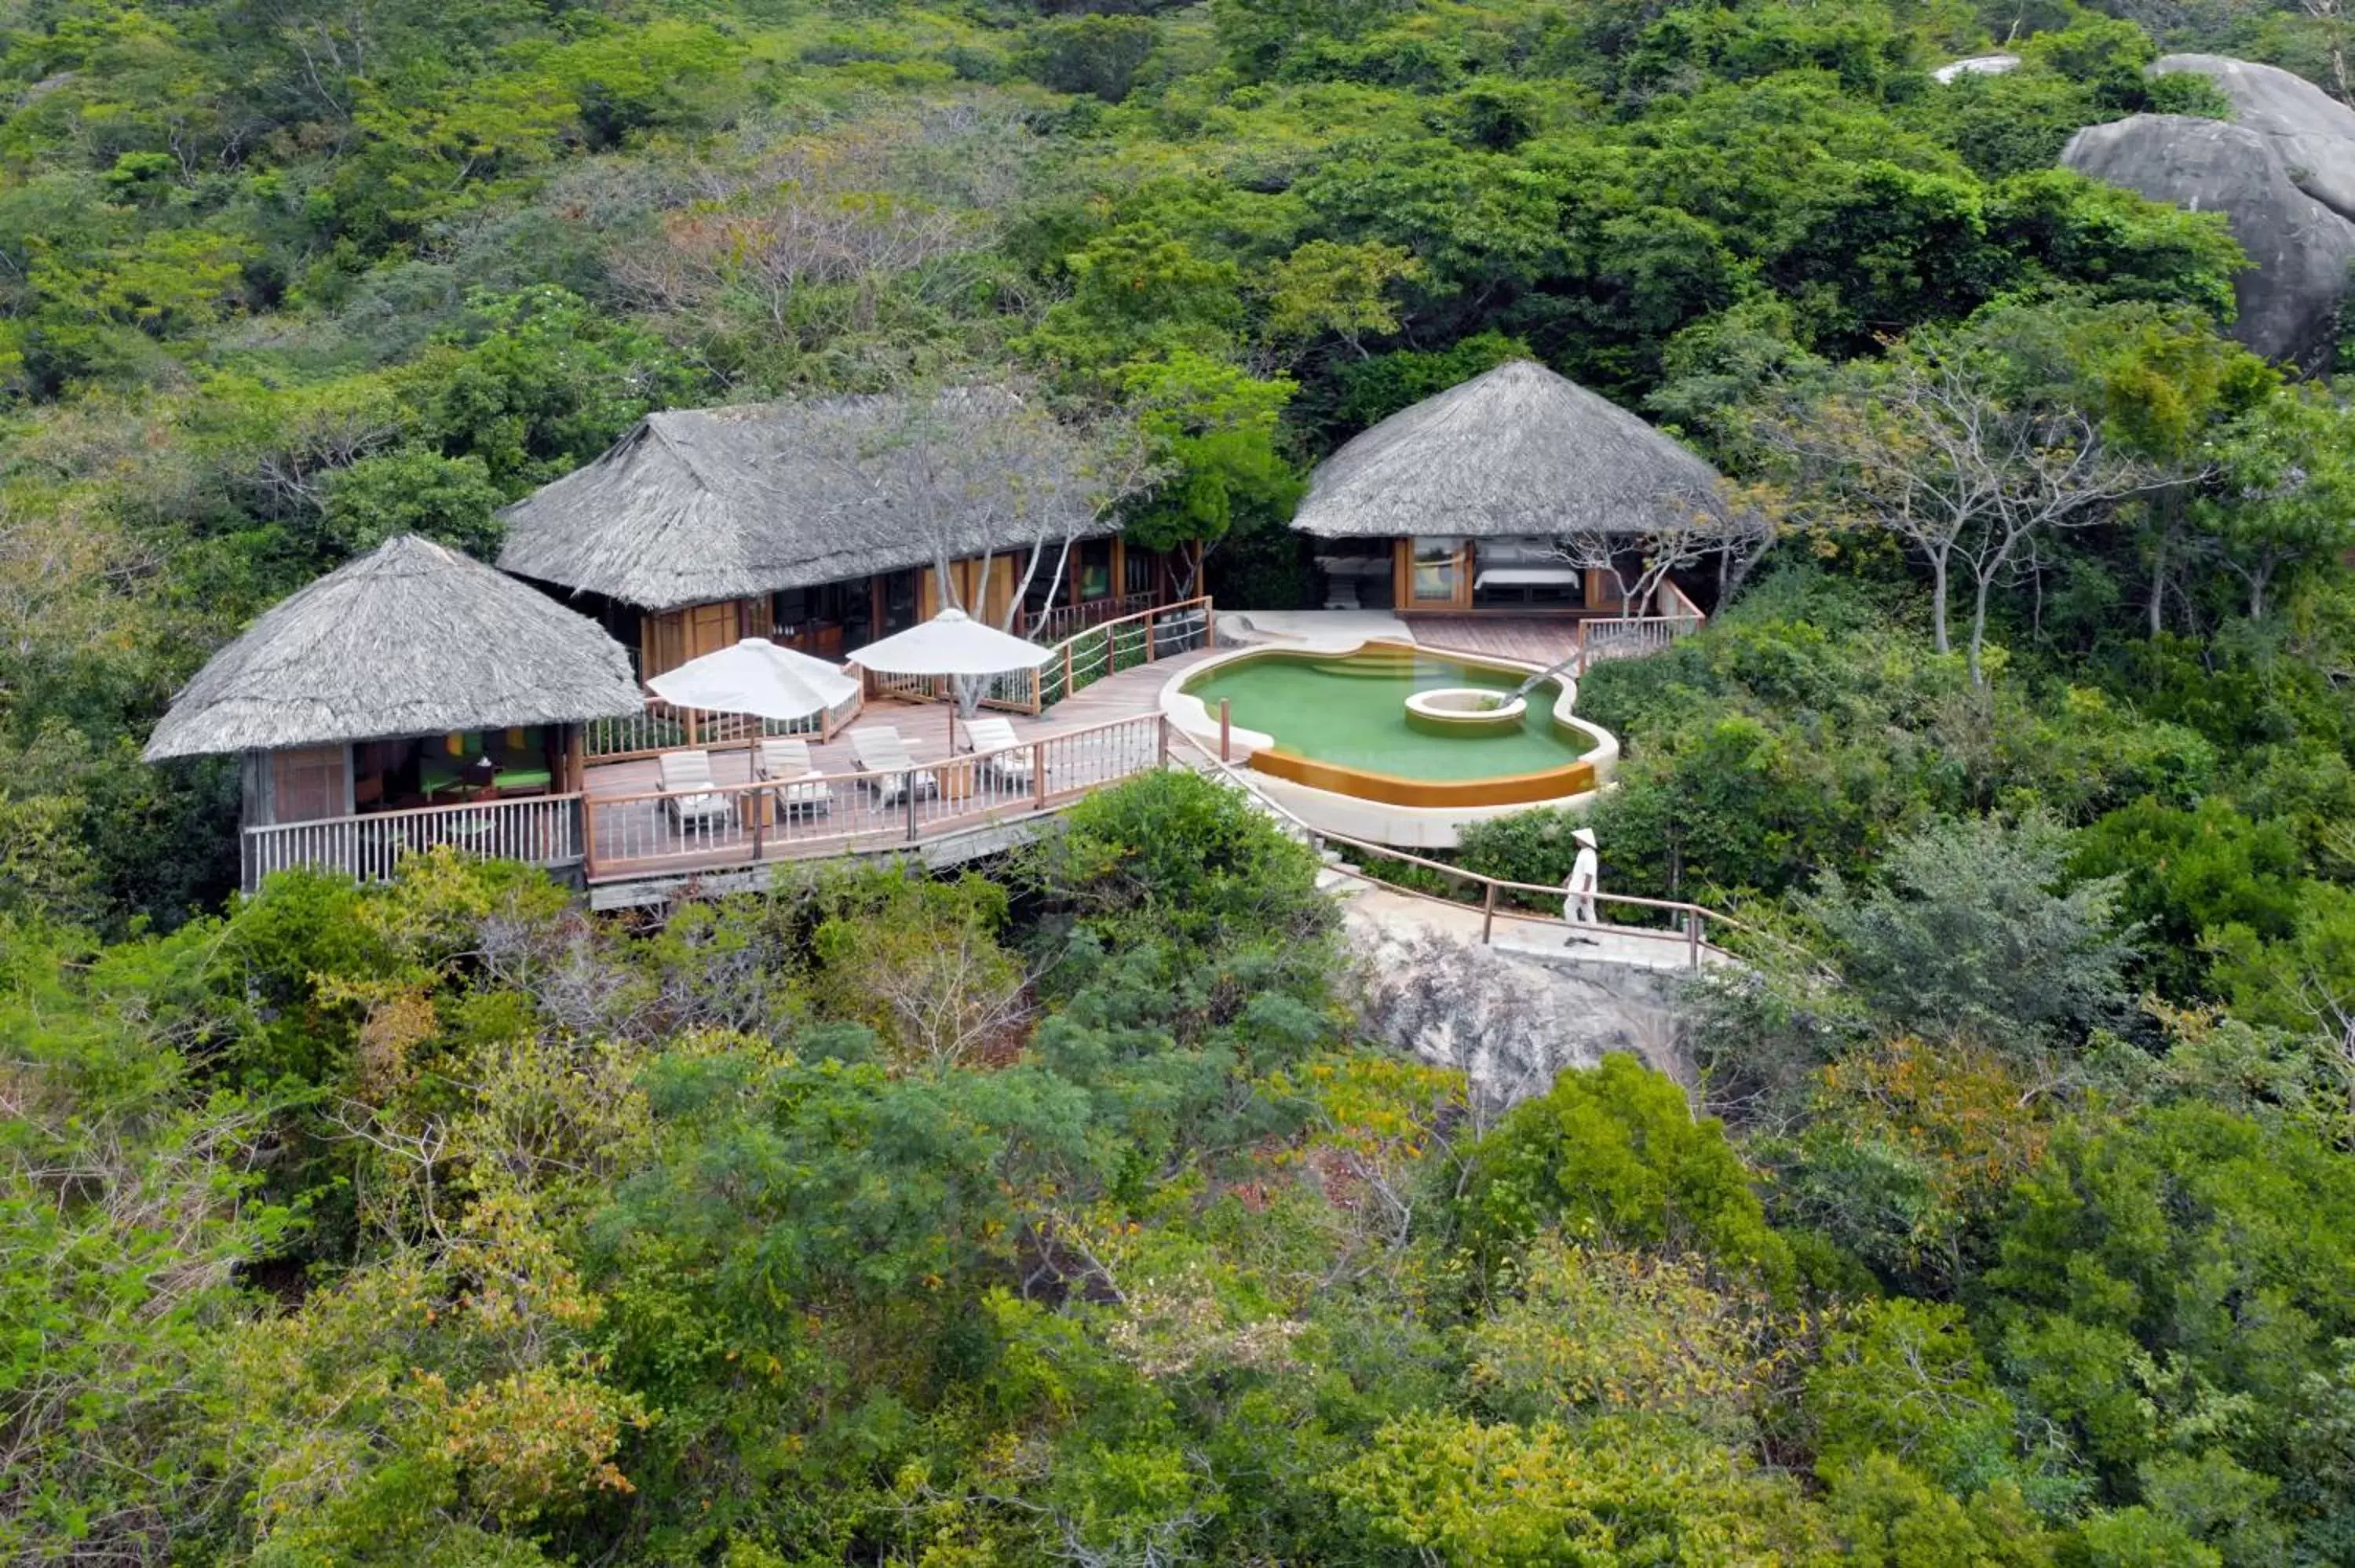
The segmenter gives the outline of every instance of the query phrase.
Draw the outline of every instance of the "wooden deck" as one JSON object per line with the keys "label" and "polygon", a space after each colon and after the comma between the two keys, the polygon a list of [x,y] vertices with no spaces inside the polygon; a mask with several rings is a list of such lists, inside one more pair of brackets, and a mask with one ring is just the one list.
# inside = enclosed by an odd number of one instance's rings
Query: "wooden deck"
{"label": "wooden deck", "polygon": [[[1194,652],[1113,674],[1036,716],[1015,713],[983,716],[1009,718],[1018,736],[1028,741],[1157,711],[1160,688],[1175,674],[1209,656],[1207,652]],[[850,727],[887,726],[898,729],[917,762],[936,763],[948,758],[948,706],[943,704],[879,699],[869,703]],[[658,759],[647,757],[590,765],[586,770],[586,793],[591,800],[655,792],[660,789]],[[709,750],[714,781],[721,786],[751,782],[752,749],[740,742]],[[848,739],[841,736],[830,742],[811,742],[812,763],[829,775],[856,773],[859,768]],[[962,720],[958,723],[959,750],[968,748]]]}
{"label": "wooden deck", "polygon": [[[1076,796],[1158,762],[1160,741],[1156,722],[1161,689],[1173,677],[1213,655],[1200,649],[1119,672],[1036,715],[1005,714],[1044,780],[1023,784],[1020,760],[977,766],[950,752],[947,705],[891,699],[872,701],[850,727],[888,726],[897,730],[941,792],[911,803],[890,779],[864,775],[847,735],[810,746],[813,763],[831,781],[823,810],[813,801],[780,814],[744,799],[762,792],[753,776],[754,747],[741,742],[709,748],[712,782],[730,810],[726,821],[685,821],[662,800],[659,761],[651,756],[590,765],[586,772],[585,802],[589,881],[608,884],[694,875],[784,861],[884,851],[1052,810]],[[1571,618],[1415,617],[1411,629],[1421,645],[1550,666],[1575,654],[1578,623]],[[970,746],[959,723],[960,750]]]}
{"label": "wooden deck", "polygon": [[897,850],[939,837],[1018,821],[1058,808],[1082,794],[1160,764],[1164,746],[1159,719],[1159,691],[1170,678],[1210,655],[1200,650],[1114,673],[1039,715],[1004,715],[1022,742],[1016,751],[975,760],[961,720],[958,754],[949,751],[949,707],[942,703],[871,702],[851,728],[887,726],[899,732],[922,770],[912,789],[903,775],[863,773],[847,735],[810,746],[813,765],[827,779],[824,789],[788,789],[778,810],[773,790],[753,777],[754,748],[742,743],[709,751],[716,802],[705,816],[684,815],[662,799],[659,759],[644,758],[591,765],[586,771],[588,881],[608,884],[687,876],[794,860]]}
{"label": "wooden deck", "polygon": [[1420,647],[1502,658],[1543,667],[1572,658],[1579,650],[1578,619],[1574,617],[1417,615],[1406,619],[1406,625]]}

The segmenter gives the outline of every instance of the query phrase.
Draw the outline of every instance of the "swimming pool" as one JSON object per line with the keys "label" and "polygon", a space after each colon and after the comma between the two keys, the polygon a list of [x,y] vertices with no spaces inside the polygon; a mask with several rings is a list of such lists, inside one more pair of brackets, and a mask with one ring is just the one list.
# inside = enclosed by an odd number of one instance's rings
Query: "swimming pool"
{"label": "swimming pool", "polygon": [[1182,687],[1214,715],[1221,699],[1228,701],[1233,724],[1271,735],[1273,753],[1415,781],[1458,783],[1549,772],[1579,761],[1592,747],[1586,737],[1557,722],[1553,715],[1561,686],[1550,679],[1533,690],[1520,723],[1496,733],[1431,735],[1409,723],[1407,696],[1439,688],[1471,688],[1510,694],[1526,673],[1397,644],[1369,643],[1343,655],[1285,650],[1257,652],[1209,666]]}
{"label": "swimming pool", "polygon": [[[1450,847],[1462,826],[1539,803],[1576,805],[1604,783],[1617,761],[1616,739],[1572,715],[1575,683],[1551,676],[1532,689],[1518,715],[1486,713],[1485,696],[1508,697],[1534,669],[1389,640],[1328,649],[1257,647],[1220,656],[1165,685],[1161,707],[1173,723],[1209,750],[1246,765],[1266,792],[1316,828],[1403,846]],[[1409,715],[1408,696],[1420,696],[1423,714]],[[1219,716],[1222,701],[1229,719],[1223,738]],[[1476,724],[1451,723],[1476,712]]]}

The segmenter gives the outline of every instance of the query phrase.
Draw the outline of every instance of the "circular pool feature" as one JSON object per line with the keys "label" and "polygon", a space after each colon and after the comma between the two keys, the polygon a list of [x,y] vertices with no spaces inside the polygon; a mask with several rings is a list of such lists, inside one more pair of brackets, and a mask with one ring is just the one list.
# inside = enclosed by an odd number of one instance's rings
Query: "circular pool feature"
{"label": "circular pool feature", "polygon": [[1408,694],[1403,704],[1408,726],[1425,734],[1443,736],[1459,736],[1502,733],[1522,727],[1528,705],[1525,697],[1478,688],[1445,687]]}
{"label": "circular pool feature", "polygon": [[1614,737],[1572,715],[1575,684],[1550,674],[1524,694],[1518,690],[1535,668],[1389,641],[1369,641],[1348,649],[1254,648],[1220,656],[1174,679],[1163,688],[1162,708],[1175,725],[1215,754],[1221,739],[1220,709],[1226,710],[1225,737],[1231,760],[1247,763],[1268,793],[1317,828],[1401,846],[1451,847],[1463,825],[1538,804],[1577,805],[1606,779],[1618,755]]}

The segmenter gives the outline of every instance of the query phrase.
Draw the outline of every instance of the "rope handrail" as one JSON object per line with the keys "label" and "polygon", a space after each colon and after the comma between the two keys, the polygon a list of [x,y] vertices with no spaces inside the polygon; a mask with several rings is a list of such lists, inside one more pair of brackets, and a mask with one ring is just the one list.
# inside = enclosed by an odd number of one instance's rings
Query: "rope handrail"
{"label": "rope handrail", "polygon": [[1199,595],[1099,622],[1085,627],[1049,646],[1056,652],[1086,639],[1107,634],[1116,628],[1209,606],[1212,602],[1209,595]]}
{"label": "rope handrail", "polygon": [[[1219,758],[1200,739],[1172,725],[1170,734],[1228,780],[1312,842],[1346,845],[1367,853],[1386,856],[1485,887],[1488,895],[1483,905],[1472,906],[1437,899],[1455,907],[1479,910],[1491,923],[1496,912],[1495,896],[1502,891],[1520,891],[1557,898],[1566,896],[1566,888],[1557,885],[1535,885],[1497,878],[1350,835],[1316,827],[1252,784],[1236,763]],[[1678,942],[1733,957],[1699,935],[1701,924],[1712,921],[1763,940],[1784,940],[1738,917],[1699,904],[1596,891],[1596,902],[1665,910],[1686,916],[1687,928],[1682,931],[1639,927],[1611,927],[1613,934]],[[1431,900],[1437,895],[1391,882],[1360,868],[1353,874],[1392,892]],[[1511,916],[1564,927],[1578,923],[1540,913]]]}
{"label": "rope handrail", "polygon": [[[1566,894],[1561,885],[1534,885],[1496,877],[1421,856],[1411,852],[1310,824],[1282,803],[1252,786],[1240,773],[1238,765],[1215,757],[1197,737],[1174,726],[1173,735],[1279,815],[1307,835],[1394,858],[1457,878],[1504,891],[1521,891],[1559,898]],[[1695,903],[1597,891],[1597,901],[1692,914],[1745,931],[1756,929],[1737,917]]]}

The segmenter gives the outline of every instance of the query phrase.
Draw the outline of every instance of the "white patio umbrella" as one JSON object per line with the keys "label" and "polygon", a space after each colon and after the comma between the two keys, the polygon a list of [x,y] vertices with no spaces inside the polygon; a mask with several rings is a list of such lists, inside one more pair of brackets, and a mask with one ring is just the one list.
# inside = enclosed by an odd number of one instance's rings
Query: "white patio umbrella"
{"label": "white patio umbrella", "polygon": [[835,665],[759,638],[749,638],[652,678],[645,683],[655,695],[677,706],[788,721],[807,717],[848,699],[859,690],[859,683]]}
{"label": "white patio umbrella", "polygon": [[[983,677],[1042,665],[1053,651],[972,620],[963,610],[946,608],[926,621],[855,651],[848,662],[878,673],[907,676]],[[956,702],[949,704],[949,750],[954,755]]]}

